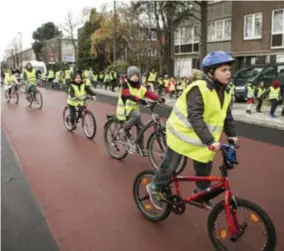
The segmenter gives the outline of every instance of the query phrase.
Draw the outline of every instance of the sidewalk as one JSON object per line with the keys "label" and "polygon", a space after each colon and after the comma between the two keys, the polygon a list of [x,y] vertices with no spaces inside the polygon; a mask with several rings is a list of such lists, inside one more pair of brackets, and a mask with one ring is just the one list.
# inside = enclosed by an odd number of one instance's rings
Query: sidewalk
{"label": "sidewalk", "polygon": [[[239,103],[235,103],[233,109],[233,115],[235,120],[247,123],[259,125],[284,130],[284,117],[279,115],[281,115],[282,106],[277,108],[276,114],[277,118],[273,118],[269,117],[269,107],[265,106],[262,109],[262,113],[257,113],[253,110],[251,115],[246,113],[245,112],[245,104]],[[103,89],[97,88],[98,89],[94,89],[97,93],[106,96],[118,97],[118,92],[114,92],[107,90],[107,91]],[[165,97],[166,101],[165,105],[172,107],[174,106],[176,100]]]}

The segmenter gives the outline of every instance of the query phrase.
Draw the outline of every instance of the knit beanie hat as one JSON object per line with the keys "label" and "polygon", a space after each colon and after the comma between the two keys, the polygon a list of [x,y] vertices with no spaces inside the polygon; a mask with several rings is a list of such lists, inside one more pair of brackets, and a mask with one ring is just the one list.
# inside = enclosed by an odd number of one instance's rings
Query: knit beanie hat
{"label": "knit beanie hat", "polygon": [[141,76],[141,73],[139,69],[137,68],[139,67],[134,66],[130,66],[129,68],[128,66],[127,73],[127,78],[130,79],[132,75],[136,74],[139,78],[140,80]]}

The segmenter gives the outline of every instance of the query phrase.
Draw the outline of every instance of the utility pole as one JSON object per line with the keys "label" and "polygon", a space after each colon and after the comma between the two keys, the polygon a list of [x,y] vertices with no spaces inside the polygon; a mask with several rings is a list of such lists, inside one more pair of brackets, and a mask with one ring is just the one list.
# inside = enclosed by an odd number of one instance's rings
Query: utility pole
{"label": "utility pole", "polygon": [[113,62],[115,67],[116,65],[116,0],[113,1],[114,15],[114,21],[113,38],[114,36],[113,43]]}

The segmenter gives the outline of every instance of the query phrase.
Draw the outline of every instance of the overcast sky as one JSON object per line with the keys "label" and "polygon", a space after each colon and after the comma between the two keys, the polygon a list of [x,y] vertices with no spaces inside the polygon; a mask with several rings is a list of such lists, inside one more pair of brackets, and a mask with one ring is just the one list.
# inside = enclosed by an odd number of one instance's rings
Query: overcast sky
{"label": "overcast sky", "polygon": [[[32,32],[43,23],[50,21],[53,21],[56,25],[63,24],[67,11],[71,10],[74,16],[78,17],[84,7],[93,7],[100,8],[106,2],[111,9],[114,0],[76,0],[72,1],[68,0],[50,0],[46,1],[30,0],[3,0],[1,5],[0,24],[1,37],[0,42],[0,59],[2,59],[5,50],[9,44],[15,38],[21,36],[17,33],[22,32],[23,49],[31,48],[32,38]],[[128,0],[121,0],[126,1]]]}

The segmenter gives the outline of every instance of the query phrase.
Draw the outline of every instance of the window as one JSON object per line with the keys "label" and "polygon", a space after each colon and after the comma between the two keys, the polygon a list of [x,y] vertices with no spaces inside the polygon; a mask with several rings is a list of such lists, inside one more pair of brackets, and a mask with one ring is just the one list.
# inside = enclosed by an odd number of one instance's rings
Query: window
{"label": "window", "polygon": [[256,14],[252,14],[244,16],[244,39],[247,40],[254,39],[258,39],[262,38],[262,13],[258,13]]}
{"label": "window", "polygon": [[271,47],[274,48],[280,48],[284,47],[284,9],[280,9],[278,10],[274,10],[272,13],[272,30]]}
{"label": "window", "polygon": [[150,38],[152,41],[156,41],[157,39],[157,32],[153,30],[151,30],[150,37]]}
{"label": "window", "polygon": [[277,68],[278,76],[283,78],[284,76],[284,65],[278,65]]}
{"label": "window", "polygon": [[275,66],[269,66],[263,70],[262,74],[263,78],[276,78],[276,71]]}
{"label": "window", "polygon": [[212,42],[216,41],[229,40],[231,39],[231,19],[227,19],[225,20],[221,20],[210,22],[208,25],[208,41]]}
{"label": "window", "polygon": [[194,27],[181,27],[176,29],[175,34],[175,53],[197,53],[199,50],[199,39],[197,31],[197,26],[192,26]]}

